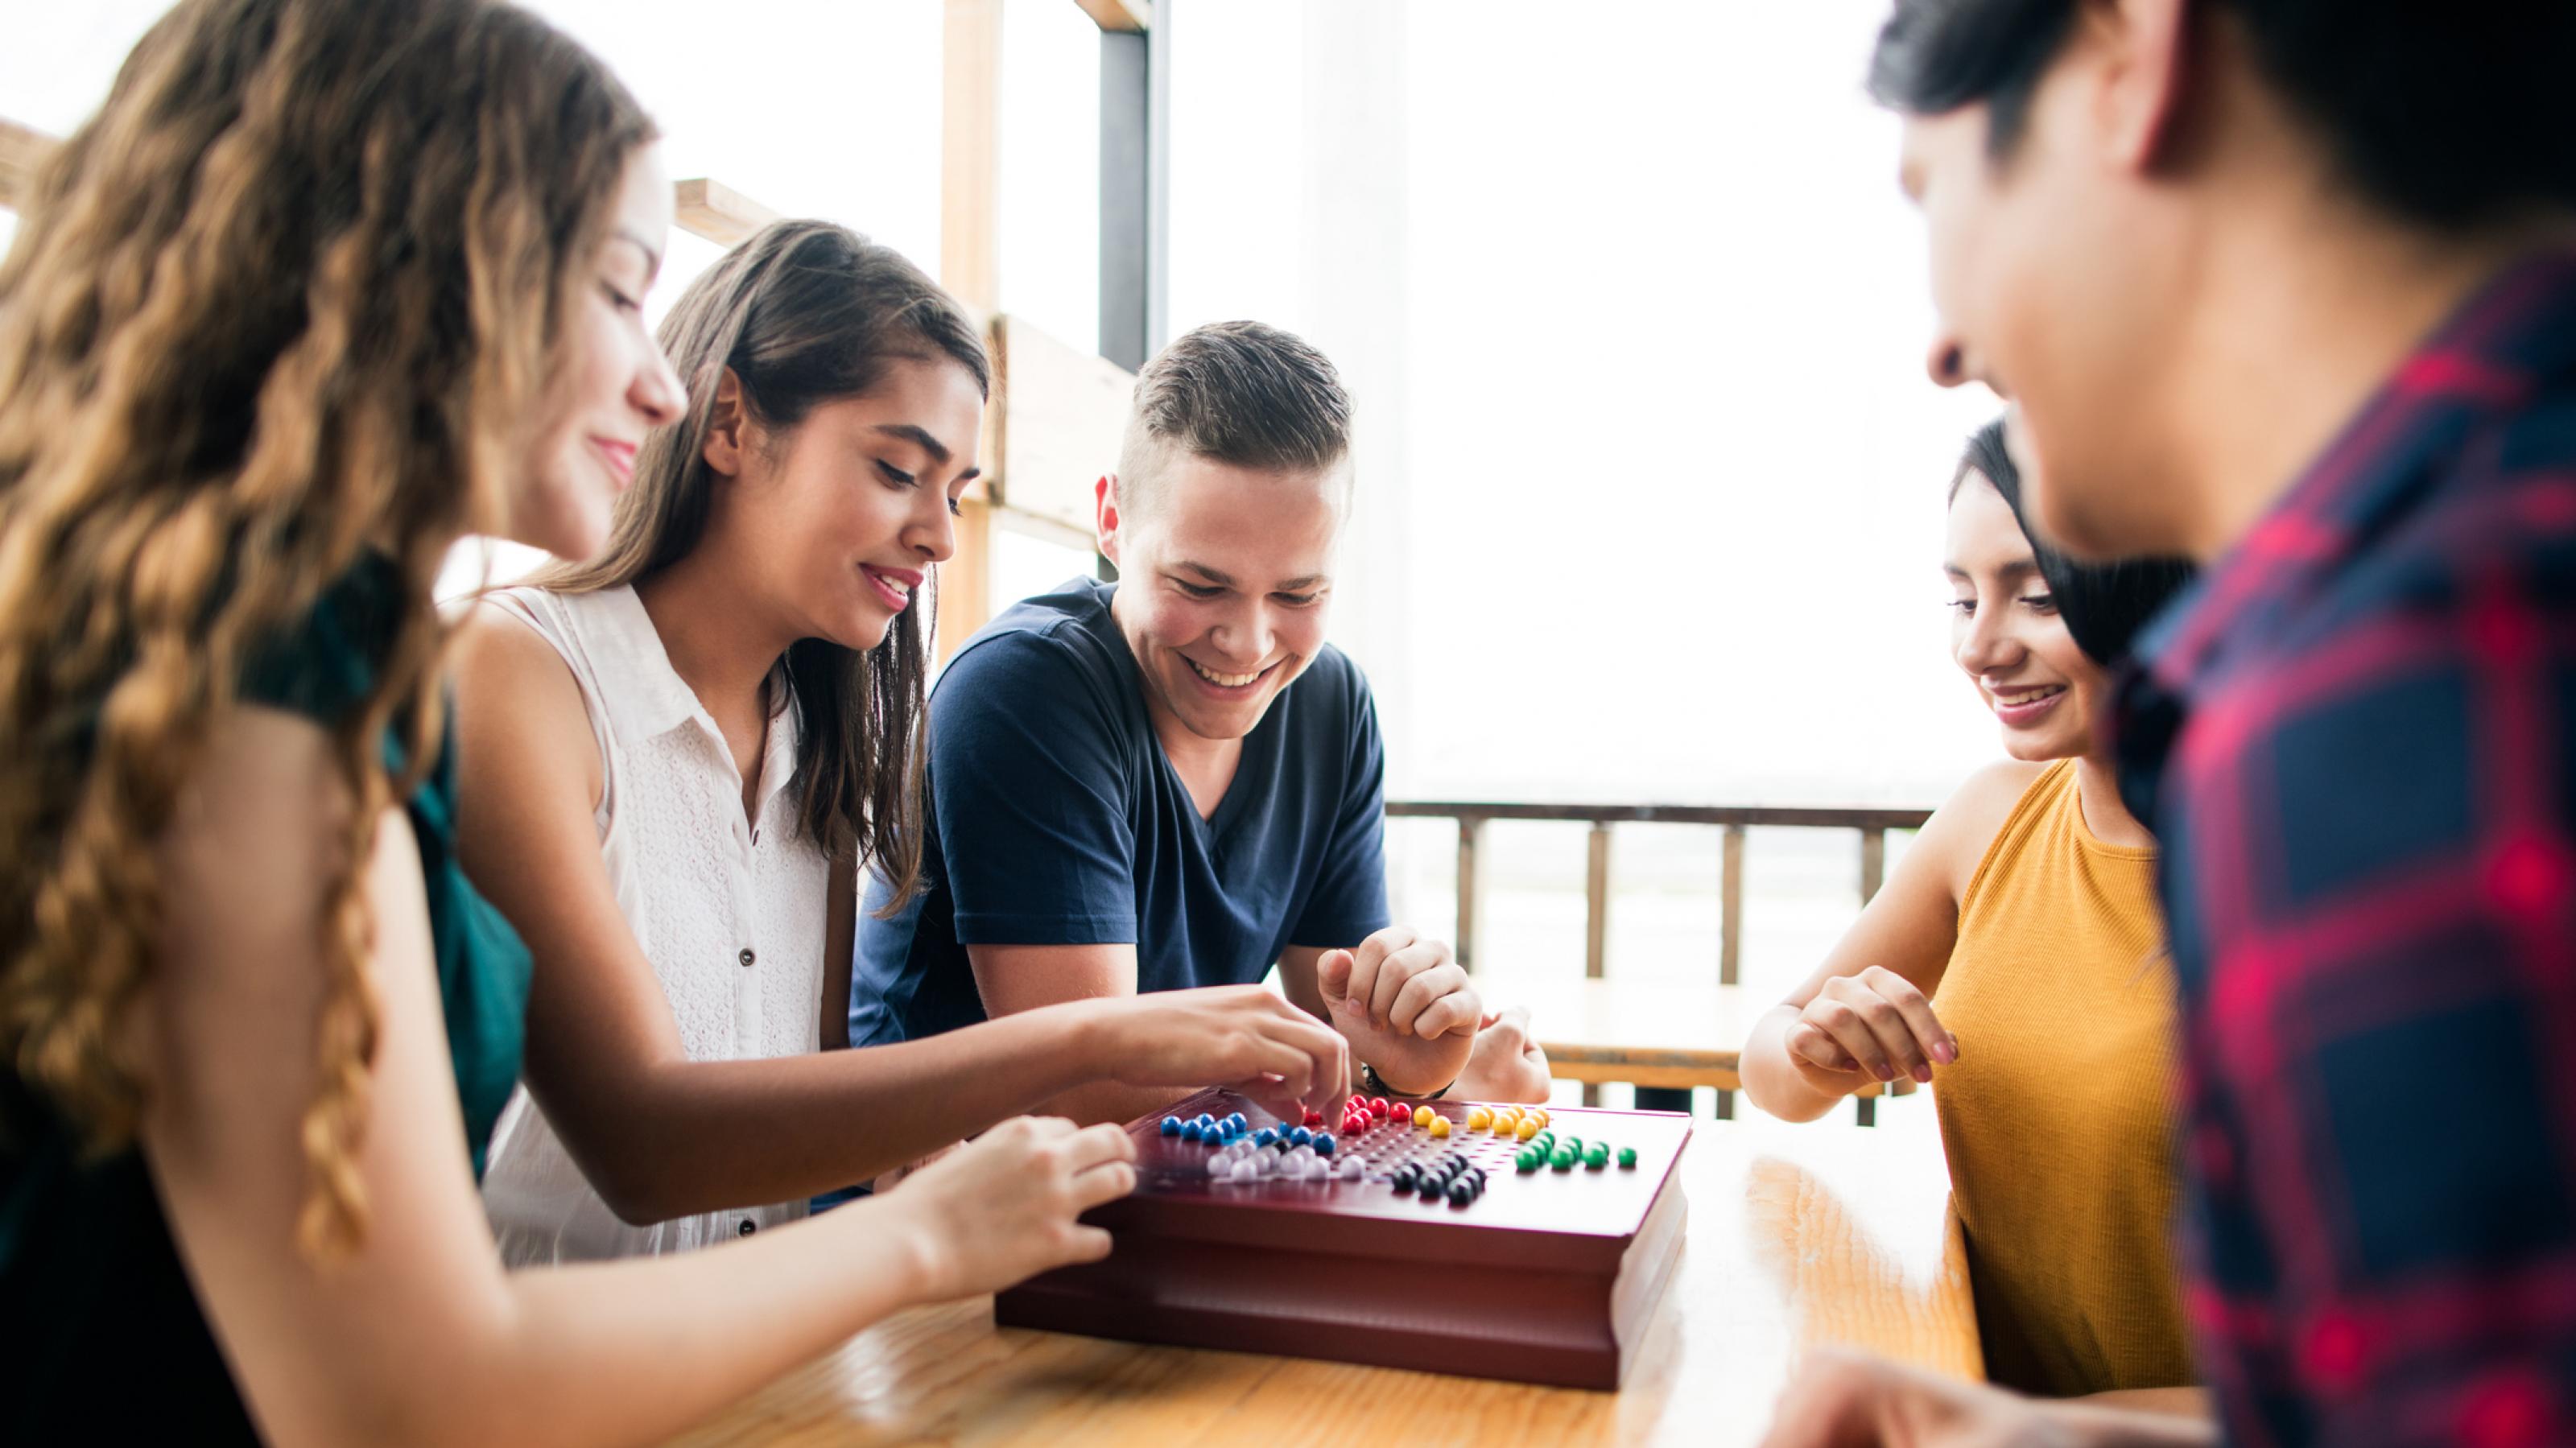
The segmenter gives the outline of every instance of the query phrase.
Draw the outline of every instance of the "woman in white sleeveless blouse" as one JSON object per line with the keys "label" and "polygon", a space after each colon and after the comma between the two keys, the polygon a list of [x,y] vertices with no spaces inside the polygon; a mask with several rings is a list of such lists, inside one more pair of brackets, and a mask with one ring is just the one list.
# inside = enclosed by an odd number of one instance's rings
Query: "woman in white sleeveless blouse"
{"label": "woman in white sleeveless blouse", "polygon": [[603,444],[603,457],[635,468],[605,557],[487,596],[458,631],[459,847],[468,872],[526,938],[535,961],[523,1085],[492,1140],[484,1201],[506,1258],[517,1264],[684,1250],[798,1218],[808,1198],[862,1181],[1089,1081],[1172,1087],[1232,1081],[1285,1109],[1339,1092],[1349,1069],[1340,1036],[1258,986],[1078,1002],[892,1047],[823,1051],[842,1034],[858,869],[875,868],[906,893],[917,885],[927,631],[917,592],[953,548],[952,509],[972,478],[990,366],[966,313],[896,253],[823,222],[779,222],[694,281],[661,330],[693,408],[631,458]]}

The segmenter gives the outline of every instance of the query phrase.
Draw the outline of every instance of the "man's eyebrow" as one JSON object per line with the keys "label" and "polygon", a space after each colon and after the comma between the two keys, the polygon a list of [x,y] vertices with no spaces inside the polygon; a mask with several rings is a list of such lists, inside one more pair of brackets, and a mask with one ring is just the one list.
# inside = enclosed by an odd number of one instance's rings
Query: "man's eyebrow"
{"label": "man's eyebrow", "polygon": [[1327,576],[1322,574],[1309,574],[1297,578],[1280,581],[1276,586],[1280,591],[1300,591],[1328,582]]}
{"label": "man's eyebrow", "polygon": [[873,428],[877,432],[901,438],[919,445],[936,463],[945,464],[952,458],[951,450],[927,430],[913,424],[878,424]]}
{"label": "man's eyebrow", "polygon": [[1175,568],[1195,572],[1210,582],[1222,586],[1233,586],[1235,581],[1231,576],[1201,563],[1185,560],[1174,564]]}

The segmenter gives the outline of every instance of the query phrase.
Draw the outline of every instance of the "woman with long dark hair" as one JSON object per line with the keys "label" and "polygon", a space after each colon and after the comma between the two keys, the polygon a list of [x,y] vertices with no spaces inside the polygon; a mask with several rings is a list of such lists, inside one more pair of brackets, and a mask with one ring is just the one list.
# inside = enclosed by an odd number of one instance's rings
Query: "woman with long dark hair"
{"label": "woman with long dark hair", "polygon": [[967,313],[898,253],[827,222],[779,221],[747,240],[692,283],[661,328],[694,405],[645,444],[604,554],[488,596],[464,627],[459,662],[464,864],[534,949],[526,1095],[503,1120],[484,1196],[511,1261],[565,1260],[683,1249],[757,1232],[804,1215],[806,1201],[922,1156],[1073,1087],[1102,1079],[1163,1088],[1233,1080],[1288,1114],[1337,1090],[1348,1072],[1339,1035],[1266,989],[1241,987],[1071,1002],[916,1042],[824,1053],[844,1028],[858,873],[875,869],[901,904],[919,884],[930,573],[953,552],[952,507],[975,476],[990,363]]}
{"label": "woman with long dark hair", "polygon": [[1999,420],[1973,435],[1951,481],[1945,571],[1952,586],[1954,656],[2000,724],[2008,759],[1977,773],[1935,813],[1857,922],[1813,975],[1759,1023],[1743,1055],[1746,1095],[1773,1115],[1808,1121],[1867,1082],[1933,1081],[1990,1378],[2028,1391],[2063,1397],[2119,1392],[2156,1407],[2200,1410],[2168,1239],[2178,1184],[2168,1100],[2174,1038],[2173,986],[2154,895],[2155,842],[2122,804],[2098,721],[2116,664],[2141,626],[2188,580],[2188,566],[2168,560],[2079,565],[2035,537],[2024,516],[2024,489]]}

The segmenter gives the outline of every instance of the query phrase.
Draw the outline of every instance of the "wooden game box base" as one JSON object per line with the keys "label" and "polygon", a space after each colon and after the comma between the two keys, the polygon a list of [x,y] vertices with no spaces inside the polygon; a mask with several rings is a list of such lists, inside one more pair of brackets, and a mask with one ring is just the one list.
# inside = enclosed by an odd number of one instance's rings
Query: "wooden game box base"
{"label": "wooden game box base", "polygon": [[[1509,1140],[1465,1131],[1466,1104],[1434,1105],[1454,1126],[1447,1142],[1394,1142],[1393,1151],[1464,1149],[1489,1173],[1487,1193],[1467,1206],[1423,1202],[1380,1181],[1213,1182],[1204,1165],[1210,1149],[1159,1135],[1162,1112],[1128,1126],[1139,1150],[1137,1191],[1085,1215],[1114,1237],[1109,1258],[1045,1274],[996,1296],[996,1323],[1134,1341],[1295,1356],[1579,1388],[1615,1389],[1679,1258],[1687,1209],[1676,1165],[1692,1129],[1682,1114],[1552,1109],[1555,1133],[1637,1148],[1636,1169],[1515,1172]],[[1258,1127],[1275,1120],[1234,1094],[1211,1089],[1171,1110],[1183,1119],[1241,1111]]]}

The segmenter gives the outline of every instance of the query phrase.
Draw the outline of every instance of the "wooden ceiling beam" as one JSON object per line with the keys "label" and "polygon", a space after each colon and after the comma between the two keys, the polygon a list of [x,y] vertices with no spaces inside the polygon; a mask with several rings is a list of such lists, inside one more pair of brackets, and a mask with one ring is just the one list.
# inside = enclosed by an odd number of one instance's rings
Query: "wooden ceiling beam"
{"label": "wooden ceiling beam", "polygon": [[1123,32],[1144,32],[1150,27],[1151,0],[1074,0],[1102,31]]}
{"label": "wooden ceiling beam", "polygon": [[682,229],[729,249],[779,217],[777,212],[710,178],[691,178],[675,183],[675,222]]}
{"label": "wooden ceiling beam", "polygon": [[0,206],[17,211],[32,188],[36,170],[60,143],[56,138],[16,122],[0,118]]}

